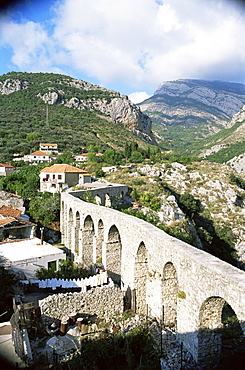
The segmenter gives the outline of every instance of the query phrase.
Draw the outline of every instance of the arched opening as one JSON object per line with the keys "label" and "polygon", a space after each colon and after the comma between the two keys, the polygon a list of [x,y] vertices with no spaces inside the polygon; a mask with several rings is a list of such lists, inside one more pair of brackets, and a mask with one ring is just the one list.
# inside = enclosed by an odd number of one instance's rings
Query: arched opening
{"label": "arched opening", "polygon": [[114,282],[120,285],[121,281],[121,248],[122,248],[121,244],[121,240],[119,232],[116,226],[114,224],[110,229],[108,235],[108,239],[106,251],[106,267],[108,271],[108,276],[111,277]]}
{"label": "arched opening", "polygon": [[147,313],[146,294],[146,286],[148,270],[147,259],[147,251],[144,243],[142,241],[140,245],[139,245],[135,259],[134,272],[134,286],[135,290],[134,303],[134,308],[135,312],[141,314],[146,315]]}
{"label": "arched opening", "polygon": [[200,325],[198,335],[198,363],[206,367],[212,367],[222,362],[227,367],[227,361],[231,359],[231,354],[233,354],[239,350],[239,344],[244,349],[244,339],[242,342],[242,330],[238,320],[234,311],[228,303],[222,297],[210,297],[202,304],[199,315],[199,319]]}
{"label": "arched opening", "polygon": [[91,216],[87,216],[84,221],[84,224],[82,232],[82,259],[85,266],[88,267],[92,265],[93,261],[93,238],[95,233],[94,228],[94,224],[92,219]]}
{"label": "arched opening", "polygon": [[178,287],[178,283],[177,274],[176,270],[174,266],[171,262],[165,264],[163,271],[162,288],[162,306],[163,318],[162,318],[164,326],[169,327],[175,330],[177,329],[177,305]]}
{"label": "arched opening", "polygon": [[68,217],[68,221],[67,238],[67,243],[68,243],[67,247],[71,255],[72,260],[73,258],[73,251],[74,253],[72,246],[72,234],[74,223],[73,216],[73,212],[71,208],[70,207]]}
{"label": "arched opening", "polygon": [[76,216],[75,233],[75,250],[74,250],[77,255],[79,255],[79,243],[80,237],[79,239],[80,231],[80,215],[78,211],[76,212]]}
{"label": "arched opening", "polygon": [[104,225],[102,221],[103,220],[99,220],[98,227],[98,233],[96,247],[96,262],[98,263],[102,263],[102,247],[104,239]]}
{"label": "arched opening", "polygon": [[111,200],[109,195],[108,192],[105,196],[105,206],[107,207],[111,207]]}
{"label": "arched opening", "polygon": [[102,203],[101,197],[98,195],[96,195],[94,199],[95,199],[95,203],[98,205],[101,205]]}

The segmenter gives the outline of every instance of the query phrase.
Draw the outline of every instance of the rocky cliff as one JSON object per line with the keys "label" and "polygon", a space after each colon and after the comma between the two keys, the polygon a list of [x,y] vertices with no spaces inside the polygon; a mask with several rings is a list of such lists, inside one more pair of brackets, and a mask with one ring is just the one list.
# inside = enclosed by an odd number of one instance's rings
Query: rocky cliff
{"label": "rocky cliff", "polygon": [[230,128],[233,123],[231,119],[233,115],[240,111],[245,103],[245,85],[237,83],[232,83],[217,81],[191,80],[175,80],[161,83],[153,96],[140,104],[139,105],[142,111],[148,114],[152,120],[154,131],[157,135],[163,138],[163,145],[169,144],[169,148],[173,147],[179,150],[196,142],[216,133],[225,128]]}
{"label": "rocky cliff", "polygon": [[[160,219],[160,226],[163,224],[168,227],[170,232],[174,231],[173,235],[182,238],[188,234],[187,242],[199,248],[203,249],[220,258],[230,262],[230,255],[238,261],[239,266],[245,269],[245,226],[244,222],[245,210],[245,189],[243,185],[244,177],[244,173],[239,175],[234,170],[234,166],[226,164],[210,163],[212,162],[204,161],[189,163],[188,166],[177,162],[168,162],[155,165],[140,165],[125,173],[119,169],[105,178],[109,181],[118,181],[136,189],[138,194],[142,194],[147,191],[158,196],[160,203],[160,210],[154,212]],[[180,208],[180,196],[187,193],[192,195],[200,204],[200,208],[193,220]],[[142,211],[146,212],[143,205],[144,203],[142,200]],[[233,177],[241,180],[239,181],[232,181]],[[155,219],[152,215],[150,219]]]}
{"label": "rocky cliff", "polygon": [[241,84],[216,81],[190,80],[178,80],[176,81],[162,82],[154,93],[153,97],[140,104],[141,110],[151,112],[153,116],[157,112],[162,114],[162,124],[175,124],[196,125],[200,123],[200,119],[203,121],[217,123],[227,126],[227,121],[230,121],[231,117],[240,110],[245,102],[245,85]]}
{"label": "rocky cliff", "polygon": [[152,125],[151,119],[145,114],[125,96],[116,91],[108,90],[100,86],[91,84],[87,82],[60,75],[54,80],[52,74],[43,74],[44,78],[37,84],[34,78],[33,80],[31,75],[43,75],[41,74],[22,74],[22,78],[18,78],[18,72],[15,77],[8,78],[8,75],[2,76],[0,82],[0,94],[8,95],[24,89],[31,90],[35,87],[35,96],[41,99],[46,103],[51,105],[60,104],[70,108],[81,110],[102,112],[113,123],[122,125],[133,133],[149,143],[155,145],[156,143],[151,129]]}

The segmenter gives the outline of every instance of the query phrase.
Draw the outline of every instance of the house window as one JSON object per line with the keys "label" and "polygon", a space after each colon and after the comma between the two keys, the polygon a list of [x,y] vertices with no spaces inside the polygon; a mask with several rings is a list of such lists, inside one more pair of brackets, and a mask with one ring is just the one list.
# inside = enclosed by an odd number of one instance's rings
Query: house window
{"label": "house window", "polygon": [[56,261],[51,261],[49,262],[48,263],[48,270],[56,271],[57,267],[56,265]]}
{"label": "house window", "polygon": [[53,174],[53,179],[55,179],[55,174]]}
{"label": "house window", "polygon": [[60,179],[61,181],[62,177],[61,175],[60,175],[58,175],[58,179]]}

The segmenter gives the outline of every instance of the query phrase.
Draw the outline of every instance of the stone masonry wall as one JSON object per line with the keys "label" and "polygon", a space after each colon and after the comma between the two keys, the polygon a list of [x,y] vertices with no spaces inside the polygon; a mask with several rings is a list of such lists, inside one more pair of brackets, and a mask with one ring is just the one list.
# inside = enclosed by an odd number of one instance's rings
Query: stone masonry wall
{"label": "stone masonry wall", "polygon": [[[106,251],[111,238],[111,231],[116,229],[120,242],[120,259],[121,289],[126,292],[128,290],[136,292],[136,302],[145,302],[145,307],[149,315],[165,322],[173,323],[179,340],[193,356],[196,361],[202,357],[202,352],[207,351],[200,337],[200,332],[203,323],[201,317],[207,318],[211,301],[215,311],[221,299],[231,306],[234,311],[245,335],[245,272],[240,270],[209,254],[169,235],[152,225],[140,219],[109,208],[82,201],[67,193],[61,193],[62,210],[61,219],[62,238],[64,245],[72,247],[75,243],[75,221],[70,227],[67,222],[69,214],[73,215],[72,219],[75,220],[75,215],[79,213],[80,223],[80,230],[83,231],[87,217],[91,218],[95,235],[93,247],[96,252],[96,241],[100,240],[102,247],[102,263],[107,270],[115,268],[111,263],[111,254]],[[144,268],[146,272],[145,279],[141,279],[136,266],[139,261],[139,252],[143,245],[145,249]],[[208,323],[207,330],[212,330],[221,324],[221,317],[213,314]],[[103,229],[103,243],[101,234],[98,238],[100,229]],[[172,274],[167,268],[171,266]]]}
{"label": "stone masonry wall", "polygon": [[78,317],[84,315],[113,316],[116,312],[121,313],[123,312],[123,292],[116,286],[105,286],[93,288],[87,292],[71,293],[63,293],[51,295],[44,299],[39,301],[39,305],[43,316],[43,320],[46,325],[51,324],[54,320],[60,320],[65,317],[74,312]]}

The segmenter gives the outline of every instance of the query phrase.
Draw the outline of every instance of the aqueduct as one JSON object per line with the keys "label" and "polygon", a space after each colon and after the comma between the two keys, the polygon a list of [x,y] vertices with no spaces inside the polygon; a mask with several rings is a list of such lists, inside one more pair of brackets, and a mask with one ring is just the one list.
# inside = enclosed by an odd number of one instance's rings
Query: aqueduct
{"label": "aqueduct", "polygon": [[[63,242],[73,255],[75,261],[87,265],[100,260],[113,279],[120,284],[126,298],[130,297],[130,305],[136,312],[149,315],[162,321],[165,326],[172,327],[178,338],[198,363],[206,362],[208,357],[210,362],[217,360],[221,352],[222,341],[220,329],[223,325],[222,320],[222,314],[224,306],[230,307],[237,317],[241,333],[245,334],[245,272],[238,269],[201,250],[170,236],[156,227],[140,219],[122,213],[107,207],[86,202],[78,198],[80,193],[61,193],[61,230]],[[121,194],[125,193],[125,189],[119,189]]]}

